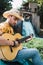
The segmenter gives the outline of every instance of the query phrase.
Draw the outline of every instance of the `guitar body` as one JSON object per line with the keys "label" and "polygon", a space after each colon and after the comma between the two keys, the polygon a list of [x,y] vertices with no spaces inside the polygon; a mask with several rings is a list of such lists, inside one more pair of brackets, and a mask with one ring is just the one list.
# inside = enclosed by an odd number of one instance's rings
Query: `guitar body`
{"label": "guitar body", "polygon": [[[2,56],[1,59],[5,60],[9,60],[10,61],[14,59],[15,59],[16,55],[17,55],[18,51],[22,49],[22,44],[20,44],[20,45],[16,47],[12,47],[12,51],[13,50],[11,53],[10,46],[6,46],[6,44],[4,47],[4,45],[0,47]],[[2,35],[5,39],[8,39],[14,41],[18,38],[19,39],[21,39],[23,37],[18,33],[14,35],[12,35],[10,34],[6,33]]]}

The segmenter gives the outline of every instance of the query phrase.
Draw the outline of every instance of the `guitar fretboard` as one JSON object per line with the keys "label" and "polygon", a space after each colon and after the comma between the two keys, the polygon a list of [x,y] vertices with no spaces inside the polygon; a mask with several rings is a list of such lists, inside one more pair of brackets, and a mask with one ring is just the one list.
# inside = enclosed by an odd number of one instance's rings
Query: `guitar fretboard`
{"label": "guitar fretboard", "polygon": [[21,43],[25,41],[25,40],[30,38],[30,36],[26,36],[26,37],[19,39],[16,40],[20,43]]}

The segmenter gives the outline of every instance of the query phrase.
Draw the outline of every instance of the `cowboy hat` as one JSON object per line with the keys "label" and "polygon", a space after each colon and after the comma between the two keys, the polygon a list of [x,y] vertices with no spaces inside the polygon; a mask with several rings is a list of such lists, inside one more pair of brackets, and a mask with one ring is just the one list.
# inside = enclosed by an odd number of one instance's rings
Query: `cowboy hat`
{"label": "cowboy hat", "polygon": [[16,9],[12,9],[3,13],[3,17],[8,18],[9,15],[12,15],[16,17],[21,20],[25,20],[24,19],[20,14],[20,11]]}

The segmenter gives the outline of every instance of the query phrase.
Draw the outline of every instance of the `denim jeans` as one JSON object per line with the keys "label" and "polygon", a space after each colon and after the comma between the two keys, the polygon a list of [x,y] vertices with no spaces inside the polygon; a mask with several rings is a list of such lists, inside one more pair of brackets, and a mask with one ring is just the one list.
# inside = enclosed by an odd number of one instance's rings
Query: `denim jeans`
{"label": "denim jeans", "polygon": [[[25,60],[32,59],[32,61],[34,65],[43,65],[43,62],[41,61],[41,57],[40,56],[38,50],[34,48],[30,48],[29,50],[28,48],[24,48],[23,49],[19,51],[16,57],[15,60],[12,61],[12,62],[18,61],[21,62],[23,65],[29,65]],[[4,64],[3,62],[0,63],[1,65],[9,65],[7,63]],[[23,60],[21,61],[21,60]],[[22,62],[23,61],[23,62]]]}
{"label": "denim jeans", "polygon": [[[29,60],[27,59],[32,59],[33,64],[36,65],[43,65],[43,61],[42,63],[41,58],[37,49],[33,48],[27,49],[29,48],[25,48],[21,50],[20,50],[17,55],[15,59],[21,60],[25,59]],[[28,65],[28,64],[27,63],[27,65]]]}

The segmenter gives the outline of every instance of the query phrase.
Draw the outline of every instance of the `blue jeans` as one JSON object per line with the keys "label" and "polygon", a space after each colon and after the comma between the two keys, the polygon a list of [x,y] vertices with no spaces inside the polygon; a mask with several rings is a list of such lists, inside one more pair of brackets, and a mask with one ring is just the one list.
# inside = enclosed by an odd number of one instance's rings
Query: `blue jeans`
{"label": "blue jeans", "polygon": [[43,65],[43,61],[42,63],[41,58],[37,49],[33,48],[27,49],[29,48],[25,48],[21,50],[20,50],[17,55],[15,59],[16,61],[16,59],[21,60],[25,59],[29,60],[27,59],[32,59],[33,64],[36,65]]}
{"label": "blue jeans", "polygon": [[[19,61],[24,65],[29,65],[28,63],[25,62],[25,60],[32,59],[32,61],[34,65],[43,65],[42,61],[41,60],[38,50],[34,48],[30,48],[29,50],[28,48],[25,48],[19,51],[16,57],[15,60],[12,61],[12,62]],[[2,62],[1,65],[8,65],[8,64],[5,64]],[[23,60],[23,63],[22,62],[21,60]],[[2,63],[3,63],[3,64]],[[23,63],[24,63],[24,64]]]}

